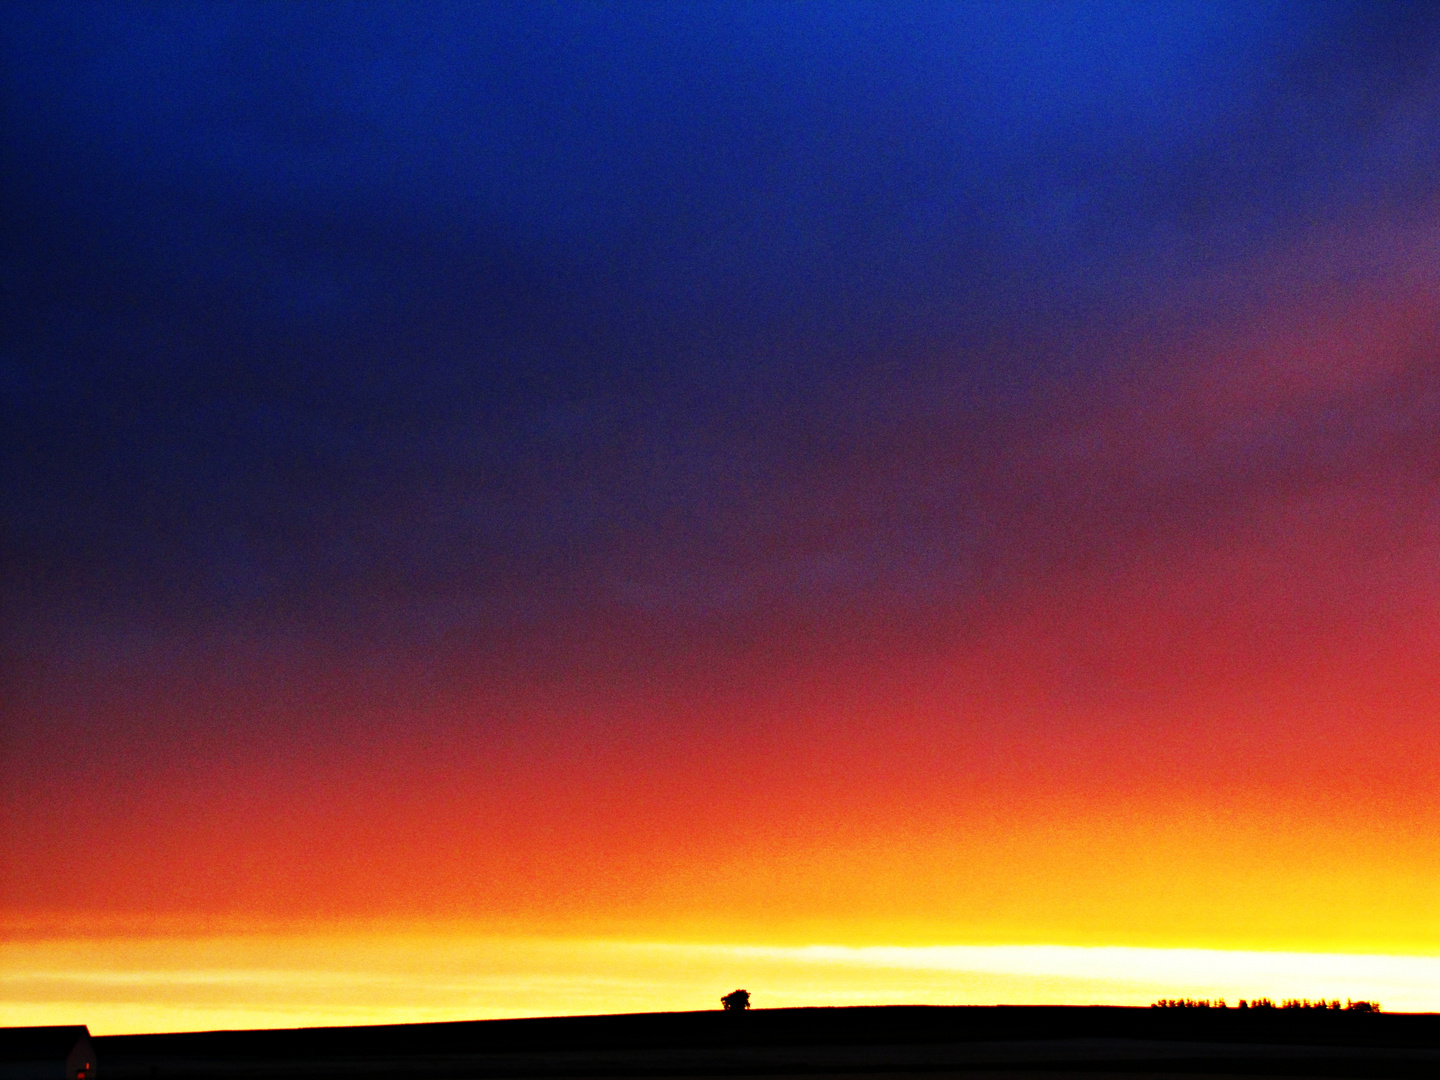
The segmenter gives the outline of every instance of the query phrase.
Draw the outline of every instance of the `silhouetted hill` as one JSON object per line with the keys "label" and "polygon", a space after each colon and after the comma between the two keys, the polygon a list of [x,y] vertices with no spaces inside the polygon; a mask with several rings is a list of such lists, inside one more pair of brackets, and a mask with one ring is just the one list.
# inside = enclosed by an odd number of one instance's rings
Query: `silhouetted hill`
{"label": "silhouetted hill", "polygon": [[95,1038],[103,1077],[273,1077],[349,1075],[424,1077],[501,1077],[861,1074],[887,1072],[1091,1072],[1408,1077],[1440,1077],[1440,1015],[1284,1010],[1178,1010],[1101,1007],[957,1007],[891,1006],[614,1015],[355,1027],[115,1036]]}

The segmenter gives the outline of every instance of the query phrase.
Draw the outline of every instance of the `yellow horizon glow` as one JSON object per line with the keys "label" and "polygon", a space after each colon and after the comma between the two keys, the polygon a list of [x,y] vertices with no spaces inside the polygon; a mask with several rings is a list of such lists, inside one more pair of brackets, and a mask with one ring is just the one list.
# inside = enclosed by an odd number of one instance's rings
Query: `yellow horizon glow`
{"label": "yellow horizon glow", "polygon": [[415,1022],[718,1008],[718,996],[741,985],[752,991],[756,1007],[900,1004],[1077,1004],[1146,1005],[1163,997],[1361,999],[1378,1001],[1391,1012],[1440,1011],[1440,956],[1057,945],[809,946],[535,939],[408,933],[251,934],[11,940],[0,958],[0,1023],[7,1025],[86,1023],[95,1034]]}

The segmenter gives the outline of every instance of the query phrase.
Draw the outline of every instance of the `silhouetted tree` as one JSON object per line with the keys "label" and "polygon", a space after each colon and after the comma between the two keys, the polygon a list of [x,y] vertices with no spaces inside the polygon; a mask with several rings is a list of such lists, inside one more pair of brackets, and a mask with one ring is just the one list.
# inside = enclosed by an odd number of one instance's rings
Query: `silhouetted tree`
{"label": "silhouetted tree", "polygon": [[[1151,1008],[1178,1009],[1224,1009],[1228,1006],[1222,998],[1214,1001],[1206,999],[1162,999],[1152,1004]],[[1243,1001],[1240,1007],[1246,1007]]]}
{"label": "silhouetted tree", "polygon": [[750,995],[748,991],[743,989],[738,989],[720,998],[724,1011],[742,1011],[750,1008]]}
{"label": "silhouetted tree", "polygon": [[[1285,999],[1278,1008],[1285,1009],[1318,1010],[1342,1010],[1360,1012],[1381,1012],[1381,1007],[1378,1002],[1348,1000],[1343,1007],[1337,999],[1327,1000]],[[1169,1008],[1183,1008],[1206,1007],[1210,1004],[1203,1001],[1197,1002],[1180,999],[1181,1000],[1163,1000],[1156,1003],[1154,1007]],[[1277,1007],[1271,999],[1265,998],[1247,1000],[1242,999],[1239,1003],[1239,1009],[1273,1009]],[[1215,1003],[1216,1007],[1224,1008],[1224,1001]]]}

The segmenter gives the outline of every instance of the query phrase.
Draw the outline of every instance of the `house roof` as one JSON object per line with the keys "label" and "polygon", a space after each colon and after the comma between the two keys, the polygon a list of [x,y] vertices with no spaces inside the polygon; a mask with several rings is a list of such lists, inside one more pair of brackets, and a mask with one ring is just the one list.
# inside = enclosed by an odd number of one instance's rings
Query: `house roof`
{"label": "house roof", "polygon": [[0,1061],[11,1062],[45,1061],[66,1058],[80,1040],[89,1038],[88,1028],[84,1025],[65,1026],[0,1028]]}

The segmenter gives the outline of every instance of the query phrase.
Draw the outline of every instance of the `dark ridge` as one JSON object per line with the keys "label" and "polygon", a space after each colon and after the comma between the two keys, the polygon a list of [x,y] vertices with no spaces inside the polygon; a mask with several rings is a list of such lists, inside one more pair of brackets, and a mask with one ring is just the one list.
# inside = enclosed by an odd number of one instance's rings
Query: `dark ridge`
{"label": "dark ridge", "polygon": [[1098,1072],[1426,1078],[1440,1077],[1440,1014],[1375,1014],[1297,1010],[1174,1010],[1145,1008],[1010,1006],[980,1007],[885,1006],[609,1015],[378,1026],[109,1036],[94,1039],[104,1077],[312,1077],[329,1076],[480,1077],[797,1075],[956,1071]]}
{"label": "dark ridge", "polygon": [[1296,1010],[1171,1010],[1099,1006],[867,1006],[853,1007],[757,1009],[739,1015],[717,1011],[532,1018],[395,1025],[106,1036],[95,1038],[100,1049],[113,1053],[222,1053],[231,1056],[355,1053],[427,1053],[696,1048],[746,1046],[926,1044],[1021,1039],[1128,1038],[1169,1040],[1280,1043],[1301,1045],[1440,1048],[1440,1014],[1356,1013]]}

